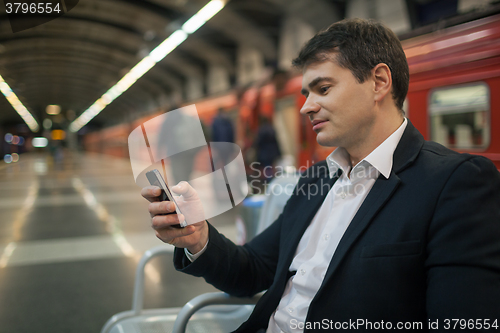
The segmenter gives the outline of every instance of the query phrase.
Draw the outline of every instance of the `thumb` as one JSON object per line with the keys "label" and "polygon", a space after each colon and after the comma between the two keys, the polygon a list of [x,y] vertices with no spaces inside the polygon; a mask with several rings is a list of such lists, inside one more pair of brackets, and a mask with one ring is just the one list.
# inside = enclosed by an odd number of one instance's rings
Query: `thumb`
{"label": "thumb", "polygon": [[196,191],[189,183],[185,181],[181,181],[175,186],[171,188],[175,193],[181,195],[185,198],[194,197],[192,196],[198,195]]}

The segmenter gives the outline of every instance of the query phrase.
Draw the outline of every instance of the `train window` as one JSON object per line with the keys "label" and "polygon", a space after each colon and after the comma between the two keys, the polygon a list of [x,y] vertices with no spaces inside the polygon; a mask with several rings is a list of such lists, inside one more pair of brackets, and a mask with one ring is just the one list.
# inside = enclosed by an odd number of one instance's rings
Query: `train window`
{"label": "train window", "polygon": [[471,85],[440,88],[432,91],[430,96],[429,107],[431,136],[431,140],[438,142],[450,148],[461,149],[475,149],[488,147],[490,139],[489,111],[490,110],[489,87],[484,83],[476,83]]}

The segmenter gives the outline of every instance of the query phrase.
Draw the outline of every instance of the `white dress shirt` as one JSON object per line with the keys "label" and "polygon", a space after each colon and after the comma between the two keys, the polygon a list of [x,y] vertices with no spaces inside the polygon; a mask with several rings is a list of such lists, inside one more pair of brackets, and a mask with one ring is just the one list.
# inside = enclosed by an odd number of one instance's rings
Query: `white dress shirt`
{"label": "white dress shirt", "polygon": [[280,302],[276,310],[270,318],[267,333],[298,333],[304,331],[298,327],[304,327],[306,316],[311,302],[321,285],[331,260],[340,241],[351,221],[381,173],[387,179],[392,171],[393,155],[407,124],[406,117],[401,126],[381,144],[351,170],[350,156],[344,148],[338,148],[329,155],[327,162],[331,178],[341,168],[342,174],[329,192],[300,241],[289,269],[297,273],[288,280]]}

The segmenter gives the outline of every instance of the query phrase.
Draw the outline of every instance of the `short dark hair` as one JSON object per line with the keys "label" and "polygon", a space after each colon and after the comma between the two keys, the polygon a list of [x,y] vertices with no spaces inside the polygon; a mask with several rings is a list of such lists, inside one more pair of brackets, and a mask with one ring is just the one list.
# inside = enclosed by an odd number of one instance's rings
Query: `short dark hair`
{"label": "short dark hair", "polygon": [[[401,111],[408,91],[409,79],[409,70],[406,57],[400,42],[394,32],[382,24],[374,20],[356,19],[346,19],[333,24],[325,30],[318,33],[307,42],[300,52],[299,56],[291,62],[294,66],[301,69],[312,63],[328,60],[335,60],[339,66],[350,70],[359,83],[363,83],[369,76],[373,68],[380,63],[386,64],[391,69],[392,83],[392,94],[396,107]],[[332,51],[336,53],[334,59],[330,58]]]}

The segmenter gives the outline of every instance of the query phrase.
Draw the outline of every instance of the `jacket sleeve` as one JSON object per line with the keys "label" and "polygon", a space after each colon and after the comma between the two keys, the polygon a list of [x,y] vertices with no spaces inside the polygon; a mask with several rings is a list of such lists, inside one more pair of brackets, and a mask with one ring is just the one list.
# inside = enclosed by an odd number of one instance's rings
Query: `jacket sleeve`
{"label": "jacket sleeve", "polygon": [[190,262],[185,255],[183,249],[175,249],[174,256],[174,265],[176,269],[185,273],[203,278],[210,284],[223,291],[235,296],[250,296],[269,288],[274,278],[279,252],[280,231],[282,220],[282,214],[274,223],[251,241],[243,246],[238,246],[217,231],[213,226],[209,224],[209,242],[206,250],[195,262]]}
{"label": "jacket sleeve", "polygon": [[497,318],[500,326],[500,175],[491,161],[481,157],[473,157],[459,164],[450,176],[439,197],[431,224],[428,231],[427,256],[426,262],[427,276],[427,309],[429,320],[439,319],[440,330],[446,320],[459,319],[488,319],[493,321]]}

